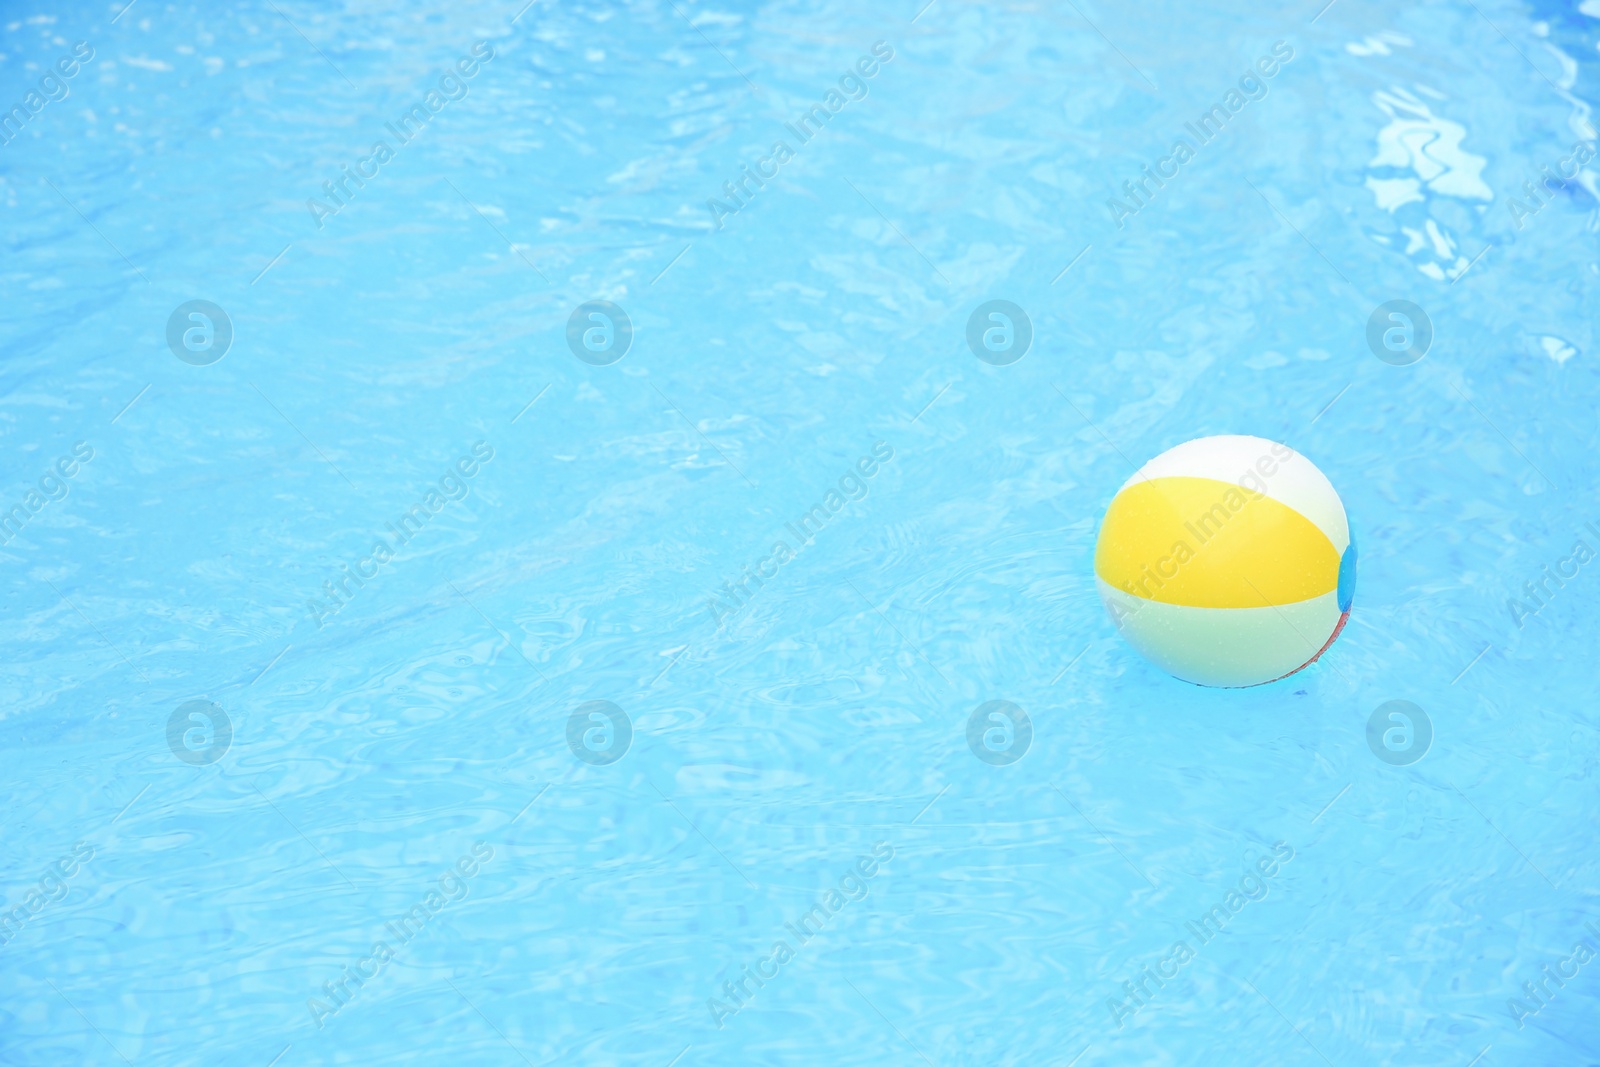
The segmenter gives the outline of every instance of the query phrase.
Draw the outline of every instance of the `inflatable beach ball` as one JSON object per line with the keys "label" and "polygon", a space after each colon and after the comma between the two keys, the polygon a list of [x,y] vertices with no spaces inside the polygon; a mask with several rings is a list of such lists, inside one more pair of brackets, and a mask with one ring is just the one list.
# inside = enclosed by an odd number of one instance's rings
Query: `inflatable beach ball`
{"label": "inflatable beach ball", "polygon": [[1095,568],[1100,595],[1123,637],[1148,660],[1180,679],[1205,686],[1244,687],[1276,680],[1310,665],[1334,642],[1349,616],[1355,583],[1356,553],[1341,500],[1326,476],[1308,460],[1286,446],[1256,437],[1229,435],[1197,439],[1168,450],[1145,464],[1117,493],[1105,515],[1096,545]]}

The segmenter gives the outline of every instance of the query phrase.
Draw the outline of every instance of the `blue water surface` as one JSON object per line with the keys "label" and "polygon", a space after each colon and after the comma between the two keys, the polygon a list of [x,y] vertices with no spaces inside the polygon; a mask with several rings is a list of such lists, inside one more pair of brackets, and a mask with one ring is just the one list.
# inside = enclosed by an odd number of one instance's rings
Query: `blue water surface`
{"label": "blue water surface", "polygon": [[[1600,96],[1600,4],[1509,0],[1300,3],[699,2],[6,1],[0,8],[1,689],[0,1064],[17,1065],[609,1064],[1534,1065],[1600,1064],[1600,777],[1595,634],[1600,619],[1595,102]],[[1349,626],[1311,669],[1255,690],[1203,690],[1162,675],[1123,643],[1098,602],[1091,560],[1100,514],[1132,469],[1178,442],[1221,432],[1282,440],[1314,460],[1342,494],[1362,556]],[[1397,348],[1368,342],[1375,312],[1410,301]]]}

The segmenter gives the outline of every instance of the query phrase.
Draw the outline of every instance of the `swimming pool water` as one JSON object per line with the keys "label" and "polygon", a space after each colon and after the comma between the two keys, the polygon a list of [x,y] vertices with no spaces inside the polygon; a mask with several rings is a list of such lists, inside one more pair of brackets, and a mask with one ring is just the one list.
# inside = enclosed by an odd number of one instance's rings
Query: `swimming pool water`
{"label": "swimming pool water", "polygon": [[[479,1064],[1600,1064],[1595,631],[1600,618],[1594,129],[1600,10],[1593,2],[1213,4],[701,3],[14,2],[0,12],[0,354],[3,831],[0,871],[0,1064]],[[1256,690],[1205,690],[1167,678],[1123,644],[1096,597],[1091,555],[1101,513],[1133,468],[1182,440],[1226,432],[1284,441],[1321,467],[1342,495],[1362,557],[1349,626],[1311,669]]]}

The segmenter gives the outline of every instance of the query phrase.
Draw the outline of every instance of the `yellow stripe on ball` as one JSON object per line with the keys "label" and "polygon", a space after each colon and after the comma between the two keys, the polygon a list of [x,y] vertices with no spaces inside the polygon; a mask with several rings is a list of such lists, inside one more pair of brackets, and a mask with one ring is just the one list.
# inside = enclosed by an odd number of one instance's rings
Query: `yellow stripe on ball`
{"label": "yellow stripe on ball", "polygon": [[1341,558],[1326,534],[1303,515],[1272,497],[1211,478],[1167,477],[1134,483],[1119,493],[1108,510],[1097,547],[1095,565],[1097,576],[1116,588],[1157,602],[1208,608],[1244,608],[1292,604],[1335,590]]}

